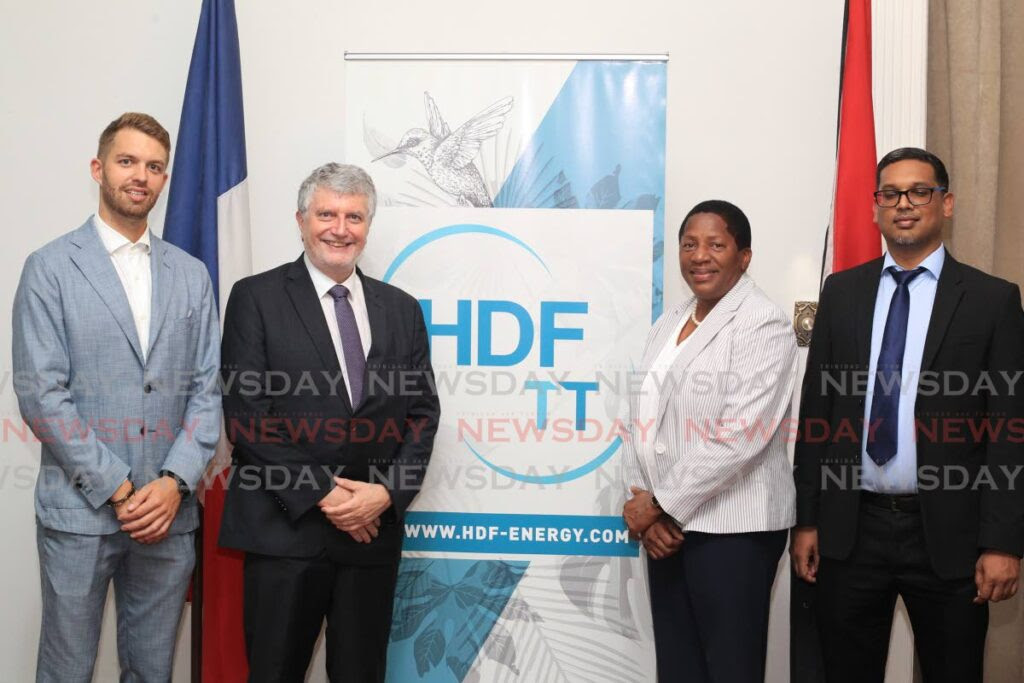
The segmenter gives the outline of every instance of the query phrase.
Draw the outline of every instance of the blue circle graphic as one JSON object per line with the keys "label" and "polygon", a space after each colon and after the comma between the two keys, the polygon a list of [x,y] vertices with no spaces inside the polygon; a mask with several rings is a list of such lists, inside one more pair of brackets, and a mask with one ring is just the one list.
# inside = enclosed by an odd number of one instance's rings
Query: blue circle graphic
{"label": "blue circle graphic", "polygon": [[[550,276],[550,271],[544,261],[530,246],[514,235],[504,230],[480,224],[456,224],[435,229],[415,239],[398,253],[382,277],[383,282],[388,283],[408,258],[427,245],[446,237],[473,234],[493,236],[506,240],[518,246],[533,256]],[[490,469],[511,479],[527,483],[542,484],[558,484],[582,477],[598,468],[618,450],[623,442],[618,436],[608,447],[593,459],[574,469],[561,473],[549,475],[526,475],[517,473],[490,462],[467,442],[467,446],[474,456]]]}
{"label": "blue circle graphic", "polygon": [[449,236],[472,234],[488,235],[502,238],[515,244],[531,254],[550,275],[550,271],[539,255],[528,245],[517,237],[505,231],[489,226],[478,224],[457,224],[439,228],[429,232],[415,239],[398,254],[387,269],[382,279],[383,282],[389,282],[401,265],[414,253],[425,246],[431,243]]}

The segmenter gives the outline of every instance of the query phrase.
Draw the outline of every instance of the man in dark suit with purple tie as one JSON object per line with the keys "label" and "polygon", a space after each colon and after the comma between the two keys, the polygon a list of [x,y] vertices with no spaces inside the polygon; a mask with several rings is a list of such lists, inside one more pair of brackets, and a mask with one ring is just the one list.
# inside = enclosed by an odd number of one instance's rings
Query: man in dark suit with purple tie
{"label": "man in dark suit with purple tie", "polygon": [[330,680],[383,681],[392,602],[402,537],[400,522],[423,478],[440,416],[424,320],[418,301],[403,291],[364,275],[355,265],[365,246],[377,199],[371,178],[359,167],[329,163],[313,171],[299,189],[297,218],[305,253],[295,261],[236,283],[226,309],[222,361],[226,390],[224,402],[226,433],[234,445],[235,470],[229,484],[219,544],[244,551],[244,625],[251,681],[303,681],[323,620],[328,620],[325,647]]}

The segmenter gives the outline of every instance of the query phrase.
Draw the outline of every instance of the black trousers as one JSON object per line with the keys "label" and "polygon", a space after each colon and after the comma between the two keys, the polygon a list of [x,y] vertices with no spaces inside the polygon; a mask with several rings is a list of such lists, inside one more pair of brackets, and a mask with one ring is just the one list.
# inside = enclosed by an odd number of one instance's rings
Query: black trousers
{"label": "black trousers", "polygon": [[770,596],[780,557],[786,544],[787,530],[730,534],[687,532],[681,550],[668,558],[648,562],[659,683],[760,683],[764,678]]}
{"label": "black trousers", "polygon": [[244,625],[250,682],[297,683],[304,681],[314,646],[326,617],[327,623],[325,643],[327,674],[332,683],[347,681],[362,683],[384,681],[387,645],[389,639],[397,565],[352,565],[339,563],[324,555],[312,558],[289,558],[265,556],[251,553],[246,555],[244,566]]}
{"label": "black trousers", "polygon": [[822,557],[817,578],[817,620],[822,647],[828,683],[849,681],[859,683],[883,682],[893,615],[897,595],[905,601],[914,634],[915,644],[925,683],[982,681],[983,652],[988,620],[988,606],[971,603],[977,592],[973,576],[952,580],[942,579],[934,573],[926,549],[919,507],[916,497],[884,497],[864,493],[861,500],[857,543],[849,558],[841,561]]}

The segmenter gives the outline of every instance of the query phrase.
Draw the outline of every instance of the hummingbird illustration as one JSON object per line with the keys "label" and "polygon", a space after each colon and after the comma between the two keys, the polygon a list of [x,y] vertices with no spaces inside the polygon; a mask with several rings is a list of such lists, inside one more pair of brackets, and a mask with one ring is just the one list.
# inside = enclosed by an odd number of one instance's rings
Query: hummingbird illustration
{"label": "hummingbird illustration", "polygon": [[428,129],[412,128],[405,133],[396,148],[375,158],[374,162],[396,154],[408,155],[418,159],[434,183],[443,190],[456,198],[459,204],[477,207],[489,207],[493,205],[480,172],[473,162],[483,141],[492,137],[502,128],[506,116],[513,106],[513,97],[509,96],[497,101],[468,120],[453,133],[442,117],[436,104],[428,92],[424,92],[424,100]]}

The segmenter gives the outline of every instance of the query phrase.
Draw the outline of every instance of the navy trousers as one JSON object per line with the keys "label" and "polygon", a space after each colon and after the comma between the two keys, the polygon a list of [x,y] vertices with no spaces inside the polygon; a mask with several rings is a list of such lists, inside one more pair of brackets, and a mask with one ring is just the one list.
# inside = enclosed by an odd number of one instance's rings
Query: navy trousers
{"label": "navy trousers", "polygon": [[648,562],[659,683],[761,683],[764,678],[768,622],[771,592],[779,561],[786,544],[787,530],[726,534],[687,532],[681,550],[668,558]]}

